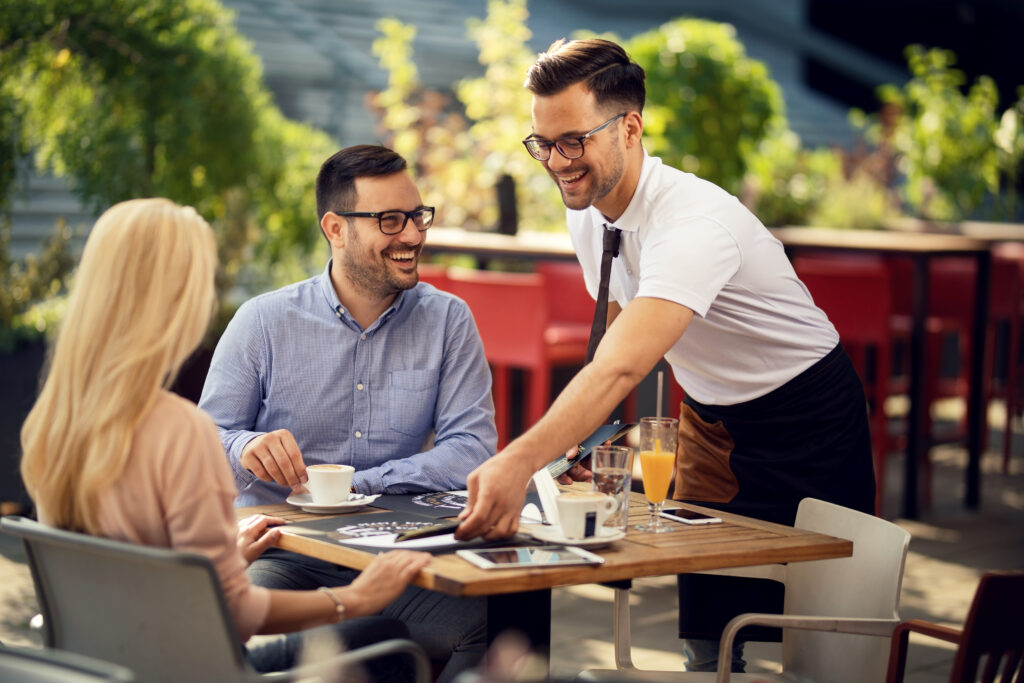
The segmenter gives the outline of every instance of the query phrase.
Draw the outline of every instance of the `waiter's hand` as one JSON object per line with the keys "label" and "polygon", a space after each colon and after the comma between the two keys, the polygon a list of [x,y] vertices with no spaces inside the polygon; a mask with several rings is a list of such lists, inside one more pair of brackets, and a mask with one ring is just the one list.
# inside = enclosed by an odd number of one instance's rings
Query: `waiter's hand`
{"label": "waiter's hand", "polygon": [[240,459],[241,465],[252,472],[255,476],[264,481],[273,482],[293,489],[302,485],[307,481],[306,468],[300,451],[294,436],[286,429],[279,429],[256,437],[247,443],[242,452]]}
{"label": "waiter's hand", "polygon": [[[589,482],[594,478],[591,470],[585,463],[575,463],[568,471],[556,478],[557,482],[564,485],[571,485],[574,481]],[[571,461],[578,456],[579,449],[574,447],[569,449],[565,455],[567,460]]]}
{"label": "waiter's hand", "polygon": [[466,540],[482,536],[487,540],[495,540],[510,537],[516,533],[529,481],[533,473],[529,468],[521,465],[522,460],[514,457],[504,457],[500,453],[486,461],[470,474],[467,480],[468,502],[459,517],[462,522],[454,533],[457,539]]}

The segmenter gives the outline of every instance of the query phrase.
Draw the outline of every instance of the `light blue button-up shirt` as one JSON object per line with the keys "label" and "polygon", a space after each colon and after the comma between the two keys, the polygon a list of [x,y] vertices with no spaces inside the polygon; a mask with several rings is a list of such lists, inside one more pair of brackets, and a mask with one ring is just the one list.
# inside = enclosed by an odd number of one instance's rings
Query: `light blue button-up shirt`
{"label": "light blue button-up shirt", "polygon": [[[288,429],[295,437],[306,465],[325,463],[349,464],[355,468],[354,487],[360,493],[400,493],[462,489],[470,472],[497,450],[490,374],[478,332],[466,303],[425,283],[400,293],[392,305],[365,331],[344,309],[332,285],[329,262],[323,274],[252,299],[240,307],[217,345],[199,405],[215,420],[239,488],[238,506],[282,502],[289,493],[287,488],[260,480],[240,464],[241,450],[254,437],[280,428]],[[424,450],[432,433],[433,445]]]}

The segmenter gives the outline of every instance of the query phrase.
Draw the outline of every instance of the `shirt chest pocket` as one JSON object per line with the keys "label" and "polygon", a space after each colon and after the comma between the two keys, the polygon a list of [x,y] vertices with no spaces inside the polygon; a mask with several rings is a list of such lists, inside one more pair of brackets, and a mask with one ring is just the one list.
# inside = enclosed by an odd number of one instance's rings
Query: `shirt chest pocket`
{"label": "shirt chest pocket", "polygon": [[408,436],[423,437],[433,428],[433,418],[437,395],[438,383],[438,369],[391,371],[388,374],[388,386],[387,421],[390,429]]}

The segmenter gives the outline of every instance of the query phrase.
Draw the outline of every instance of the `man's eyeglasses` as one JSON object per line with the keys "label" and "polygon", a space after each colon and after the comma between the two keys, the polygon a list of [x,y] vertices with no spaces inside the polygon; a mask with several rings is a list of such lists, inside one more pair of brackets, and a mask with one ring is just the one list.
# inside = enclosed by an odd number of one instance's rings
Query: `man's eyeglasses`
{"label": "man's eyeglasses", "polygon": [[391,210],[379,212],[332,212],[336,215],[347,217],[359,217],[376,218],[381,232],[386,235],[394,235],[403,231],[409,219],[413,221],[415,227],[421,232],[427,230],[432,224],[435,211],[434,207],[423,206],[408,212],[400,210]]}
{"label": "man's eyeglasses", "polygon": [[532,157],[540,161],[546,161],[550,159],[552,146],[565,158],[571,160],[582,157],[584,153],[584,141],[619,119],[625,116],[628,112],[623,112],[581,136],[573,136],[561,138],[553,142],[542,138],[531,136],[522,141],[527,150]]}

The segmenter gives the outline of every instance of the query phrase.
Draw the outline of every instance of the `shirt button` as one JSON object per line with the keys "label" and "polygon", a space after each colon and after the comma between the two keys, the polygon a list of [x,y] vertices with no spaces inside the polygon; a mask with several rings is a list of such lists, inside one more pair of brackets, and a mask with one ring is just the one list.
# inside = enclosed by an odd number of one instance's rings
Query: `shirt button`
{"label": "shirt button", "polygon": [[358,383],[357,386],[357,390],[361,391],[364,389],[364,385],[362,383]]}
{"label": "shirt button", "polygon": [[364,334],[362,334],[360,338],[362,340],[366,340],[366,335]]}
{"label": "shirt button", "polygon": [[355,433],[355,436],[357,439],[362,437],[362,432],[357,430]]}

